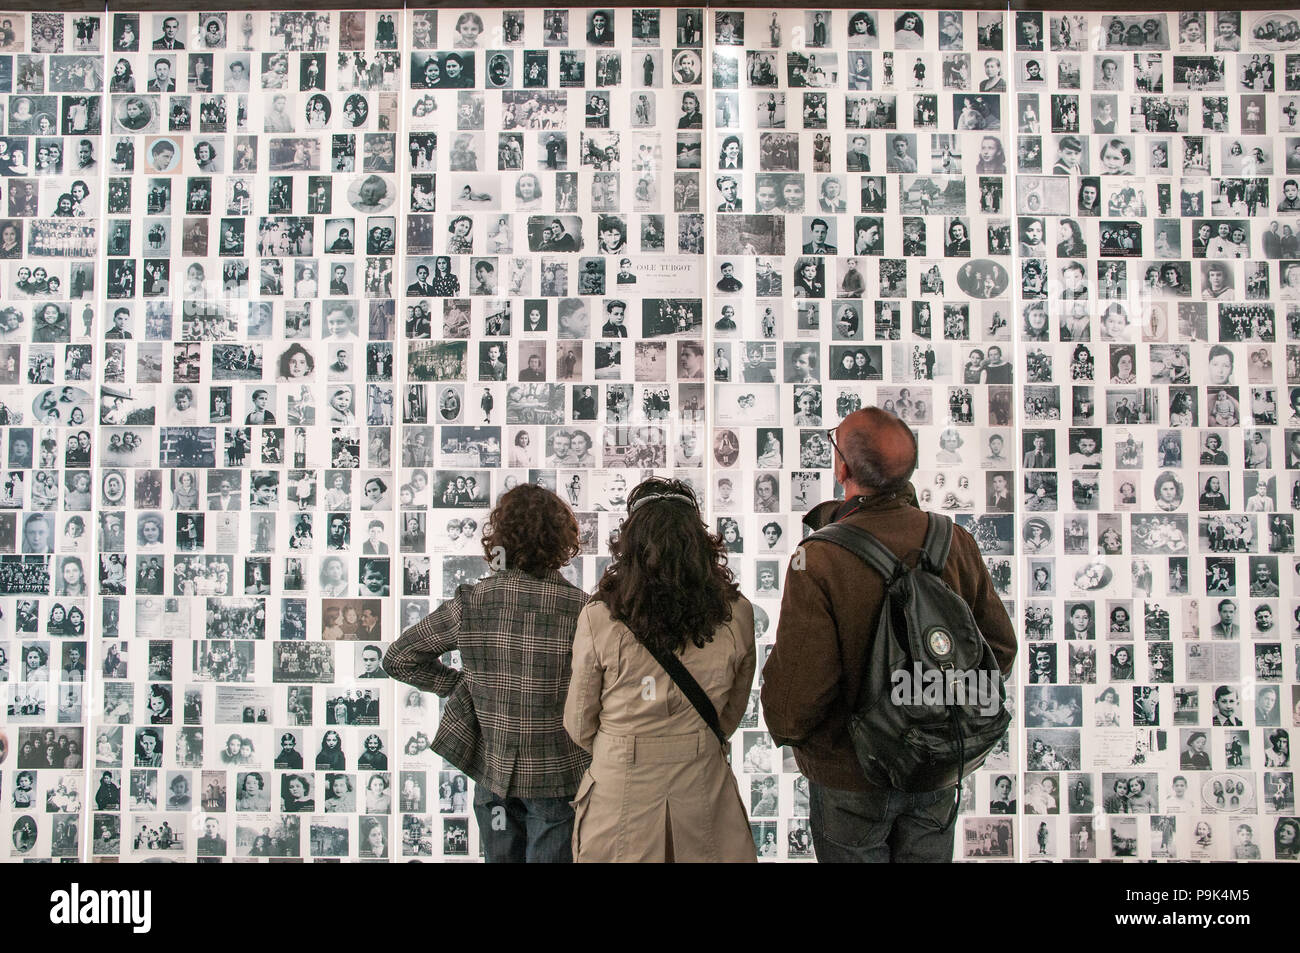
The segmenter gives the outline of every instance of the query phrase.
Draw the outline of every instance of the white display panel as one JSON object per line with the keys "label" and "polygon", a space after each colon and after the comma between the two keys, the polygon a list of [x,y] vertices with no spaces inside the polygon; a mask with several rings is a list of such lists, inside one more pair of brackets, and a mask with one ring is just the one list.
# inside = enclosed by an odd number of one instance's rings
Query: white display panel
{"label": "white display panel", "polygon": [[[761,664],[778,628],[782,581],[808,508],[835,493],[825,432],[859,405],[892,409],[919,433],[918,495],[974,533],[1022,640],[1007,740],[962,788],[957,859],[1295,859],[1299,836],[1288,737],[1299,726],[1294,537],[1300,466],[1300,194],[1300,20],[1288,13],[1111,13],[633,8],[412,9],[387,11],[16,13],[1,17],[0,402],[6,409],[0,513],[0,648],[5,652],[0,809],[7,858],[469,860],[479,856],[470,782],[430,751],[440,702],[388,680],[373,664],[401,630],[487,570],[479,542],[490,505],[516,482],[541,482],[574,506],[584,538],[567,577],[592,591],[631,487],[653,471],[692,481],[756,611]],[[732,752],[761,858],[811,860],[806,782],[763,728],[758,677]]]}
{"label": "white display panel", "polygon": [[0,633],[3,740],[2,820],[7,859],[79,857],[86,845],[88,725],[94,706],[91,678],[95,664],[93,467],[96,432],[97,305],[103,285],[100,251],[104,198],[104,90],[102,17],[92,14],[33,13],[0,17],[0,78],[6,101],[0,241],[0,368],[5,467],[0,486]]}
{"label": "white display panel", "polygon": [[[698,203],[676,198],[678,187],[697,196],[705,131],[701,120],[679,129],[678,104],[683,95],[703,101],[702,37],[679,51],[672,48],[675,12],[656,10],[411,11],[404,114],[405,252],[401,274],[404,360],[399,483],[419,489],[403,505],[401,618],[407,626],[487,572],[480,535],[489,509],[499,495],[520,482],[538,482],[566,499],[578,516],[582,551],[562,573],[590,592],[604,570],[607,539],[622,519],[627,493],[652,471],[679,470],[703,492],[706,391],[704,291],[704,217]],[[438,723],[434,698],[413,710],[400,690],[395,737],[422,750],[410,767],[427,770],[428,807],[402,816],[401,856],[453,858],[479,855],[470,781],[451,765],[423,762]],[[692,56],[697,67],[688,84],[671,70]]]}
{"label": "white display panel", "polygon": [[1295,860],[1297,831],[1289,743],[1297,721],[1294,523],[1299,458],[1290,444],[1296,379],[1289,342],[1299,329],[1287,278],[1298,209],[1287,91],[1296,89],[1298,23],[1292,14],[1187,12],[1171,14],[1015,14],[1017,327],[1023,361],[1019,397],[1026,686],[1024,698],[1023,857]]}

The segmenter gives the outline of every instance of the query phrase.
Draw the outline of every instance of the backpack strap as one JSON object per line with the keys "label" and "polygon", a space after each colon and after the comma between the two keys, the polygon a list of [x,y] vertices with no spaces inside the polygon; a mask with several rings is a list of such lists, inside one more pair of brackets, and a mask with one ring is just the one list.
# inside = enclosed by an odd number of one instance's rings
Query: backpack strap
{"label": "backpack strap", "polygon": [[716,708],[706,693],[675,653],[657,651],[638,639],[643,648],[647,650],[664,669],[670,678],[691,704],[702,719],[717,738],[726,753],[729,749],[728,739],[721,729],[719,716]]}
{"label": "backpack strap", "polygon": [[810,535],[807,539],[819,539],[834,543],[856,555],[884,577],[887,585],[893,580],[901,565],[898,559],[868,531],[852,525],[840,522],[830,524]]}
{"label": "backpack strap", "polygon": [[927,511],[928,524],[922,547],[923,555],[931,572],[936,575],[941,574],[949,554],[953,535],[953,522],[948,516]]}

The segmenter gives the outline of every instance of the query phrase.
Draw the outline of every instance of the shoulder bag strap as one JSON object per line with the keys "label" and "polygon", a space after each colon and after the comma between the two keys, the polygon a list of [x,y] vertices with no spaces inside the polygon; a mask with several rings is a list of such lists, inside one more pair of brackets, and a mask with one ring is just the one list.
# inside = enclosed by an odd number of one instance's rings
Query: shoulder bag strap
{"label": "shoulder bag strap", "polygon": [[928,525],[922,548],[924,556],[928,563],[930,571],[935,574],[941,574],[949,554],[953,535],[953,521],[944,514],[928,513]]}
{"label": "shoulder bag strap", "polygon": [[704,690],[690,673],[675,653],[662,653],[652,649],[643,642],[641,643],[664,669],[674,683],[690,702],[700,716],[716,736],[724,749],[728,749],[728,741],[721,729],[717,710]]}
{"label": "shoulder bag strap", "polygon": [[894,577],[900,564],[899,560],[869,532],[858,527],[843,522],[830,524],[810,536],[806,539],[819,539],[831,542],[853,553],[882,575],[888,584]]}

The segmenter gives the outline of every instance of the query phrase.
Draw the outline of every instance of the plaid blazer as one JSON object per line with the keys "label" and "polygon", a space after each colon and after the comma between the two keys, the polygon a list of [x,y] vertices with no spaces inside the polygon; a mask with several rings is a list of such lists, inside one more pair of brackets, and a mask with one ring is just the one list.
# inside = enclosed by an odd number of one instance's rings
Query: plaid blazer
{"label": "plaid blazer", "polygon": [[[564,706],[571,673],[571,654],[578,617],[589,597],[554,571],[539,579],[517,569],[493,573],[474,586],[464,585],[433,613],[409,629],[389,648],[383,666],[390,676],[447,699],[431,749],[479,783],[501,797],[573,797],[591,756],[572,742],[563,725]],[[439,656],[459,648],[464,666],[459,672],[440,662]]]}

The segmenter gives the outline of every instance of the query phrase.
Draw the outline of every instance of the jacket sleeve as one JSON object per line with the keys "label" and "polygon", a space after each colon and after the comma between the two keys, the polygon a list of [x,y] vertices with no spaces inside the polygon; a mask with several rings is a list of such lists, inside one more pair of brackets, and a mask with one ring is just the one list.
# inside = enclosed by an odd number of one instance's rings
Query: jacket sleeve
{"label": "jacket sleeve", "polygon": [[1014,626],[999,595],[994,587],[989,571],[972,537],[961,527],[954,526],[954,538],[963,537],[964,549],[973,554],[970,571],[974,574],[973,591],[966,596],[976,623],[991,649],[1004,677],[1008,676],[1012,669],[1017,650],[1017,642]]}
{"label": "jacket sleeve", "polygon": [[730,737],[738,727],[747,709],[756,669],[756,653],[752,607],[746,599],[736,606],[732,624],[735,630],[735,637],[739,654],[736,676],[719,717],[720,727],[724,736]]}
{"label": "jacket sleeve", "polygon": [[810,564],[812,552],[806,546],[797,549],[785,578],[785,588],[775,643],[764,668],[761,695],[765,723],[774,741],[780,745],[796,745],[807,738],[826,718],[838,694],[842,671],[838,632],[827,593],[821,584],[819,574]]}
{"label": "jacket sleeve", "polygon": [[564,726],[571,739],[580,747],[590,752],[599,729],[603,688],[604,666],[598,656],[588,612],[585,608],[579,616],[573,646],[571,679],[565,703]]}
{"label": "jacket sleeve", "polygon": [[390,677],[445,698],[450,695],[463,676],[463,672],[450,668],[439,661],[440,656],[457,648],[462,614],[461,594],[458,590],[455,597],[445,602],[434,612],[405,631],[399,639],[390,646],[383,662],[383,667]]}

